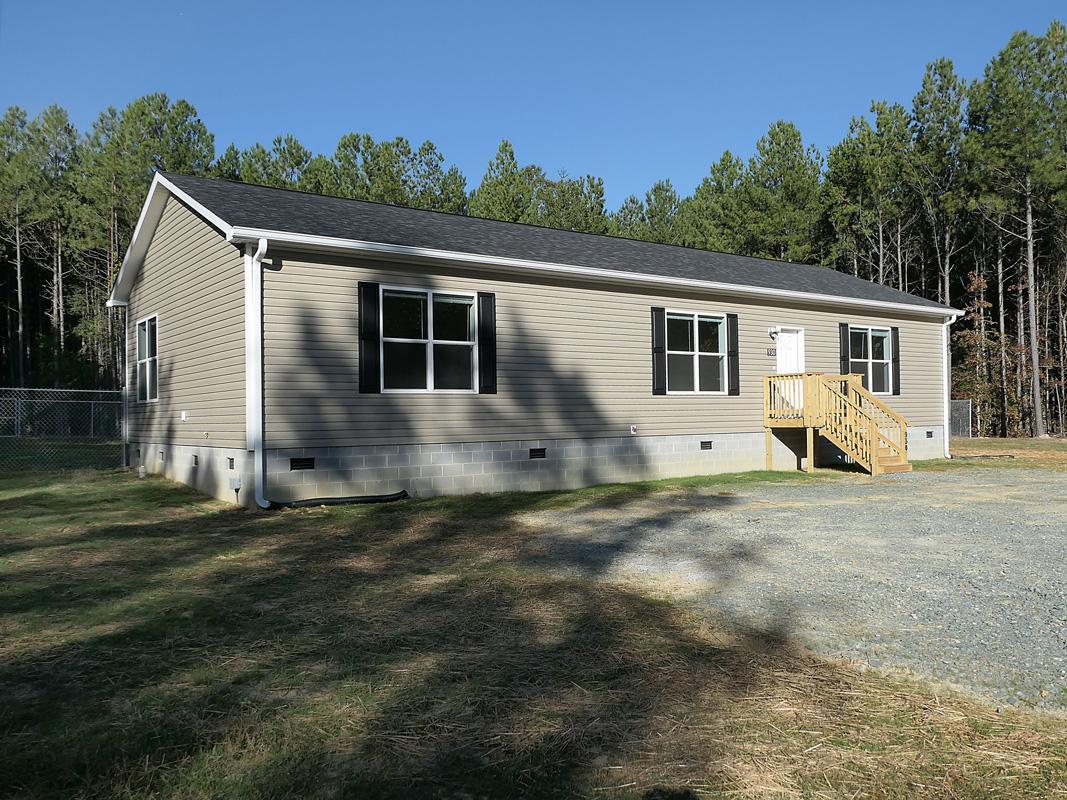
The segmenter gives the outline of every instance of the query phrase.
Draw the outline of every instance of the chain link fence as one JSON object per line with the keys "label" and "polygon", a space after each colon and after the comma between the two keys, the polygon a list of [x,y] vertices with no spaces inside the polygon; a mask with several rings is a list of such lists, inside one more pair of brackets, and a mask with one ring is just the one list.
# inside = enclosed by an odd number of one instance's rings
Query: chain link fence
{"label": "chain link fence", "polygon": [[114,468],[123,465],[123,401],[121,391],[7,388],[0,388],[0,473],[91,468]]}
{"label": "chain link fence", "polygon": [[951,436],[968,438],[972,437],[972,400],[950,400],[950,422]]}

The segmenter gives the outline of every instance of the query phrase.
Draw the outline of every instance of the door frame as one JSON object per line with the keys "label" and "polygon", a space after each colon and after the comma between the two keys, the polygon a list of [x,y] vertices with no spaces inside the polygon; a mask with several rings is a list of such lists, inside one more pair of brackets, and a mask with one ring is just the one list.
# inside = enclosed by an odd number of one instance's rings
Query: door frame
{"label": "door frame", "polygon": [[805,372],[806,366],[805,339],[805,330],[803,327],[791,325],[782,325],[774,327],[776,347],[776,370],[777,374],[792,374],[790,373],[783,373],[780,367],[780,338],[782,333],[786,331],[798,334],[797,338],[799,359],[799,368],[796,372],[801,373]]}

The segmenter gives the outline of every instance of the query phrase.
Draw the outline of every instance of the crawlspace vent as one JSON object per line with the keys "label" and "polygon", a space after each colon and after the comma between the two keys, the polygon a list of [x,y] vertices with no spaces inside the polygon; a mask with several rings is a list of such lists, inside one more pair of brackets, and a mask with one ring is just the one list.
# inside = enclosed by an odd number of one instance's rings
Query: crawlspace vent
{"label": "crawlspace vent", "polygon": [[546,448],[530,448],[529,453],[529,459],[546,459]]}
{"label": "crawlspace vent", "polygon": [[311,470],[315,469],[315,457],[299,457],[290,459],[290,471],[305,470]]}

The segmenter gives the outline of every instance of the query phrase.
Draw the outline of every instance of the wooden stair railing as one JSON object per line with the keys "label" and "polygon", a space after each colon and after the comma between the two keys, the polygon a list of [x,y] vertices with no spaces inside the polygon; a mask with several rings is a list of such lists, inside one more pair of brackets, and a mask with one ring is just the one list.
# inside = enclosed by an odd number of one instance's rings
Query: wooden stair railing
{"label": "wooden stair railing", "polygon": [[809,444],[812,430],[817,430],[871,474],[877,475],[885,471],[911,470],[907,458],[907,435],[908,421],[863,387],[859,375],[827,375],[819,373],[796,374],[771,375],[765,376],[765,423],[769,432],[772,427],[803,427],[809,429]]}
{"label": "wooden stair railing", "polygon": [[848,388],[851,397],[875,420],[880,442],[879,446],[889,450],[891,457],[907,462],[908,448],[908,431],[909,421],[893,409],[863,386],[859,375],[850,375]]}

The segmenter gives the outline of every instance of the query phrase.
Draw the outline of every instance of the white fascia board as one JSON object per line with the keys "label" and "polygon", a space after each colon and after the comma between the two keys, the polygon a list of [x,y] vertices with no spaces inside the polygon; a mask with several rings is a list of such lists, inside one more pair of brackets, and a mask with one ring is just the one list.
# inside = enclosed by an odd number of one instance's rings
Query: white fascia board
{"label": "white fascia board", "polygon": [[282,231],[234,227],[230,239],[236,243],[252,242],[265,238],[274,243],[314,249],[358,251],[386,258],[407,259],[512,270],[522,272],[536,272],[558,274],[593,280],[648,286],[665,286],[749,297],[807,301],[835,305],[877,310],[884,310],[933,316],[943,320],[963,312],[902,303],[849,298],[821,294],[663,276],[504,257],[340,238],[299,234]]}
{"label": "white fascia board", "polygon": [[115,282],[112,293],[107,302],[107,307],[126,307],[130,292],[160,219],[168,197],[174,196],[221,231],[227,239],[232,238],[232,227],[218,216],[157,172],[154,176],[145,201]]}

